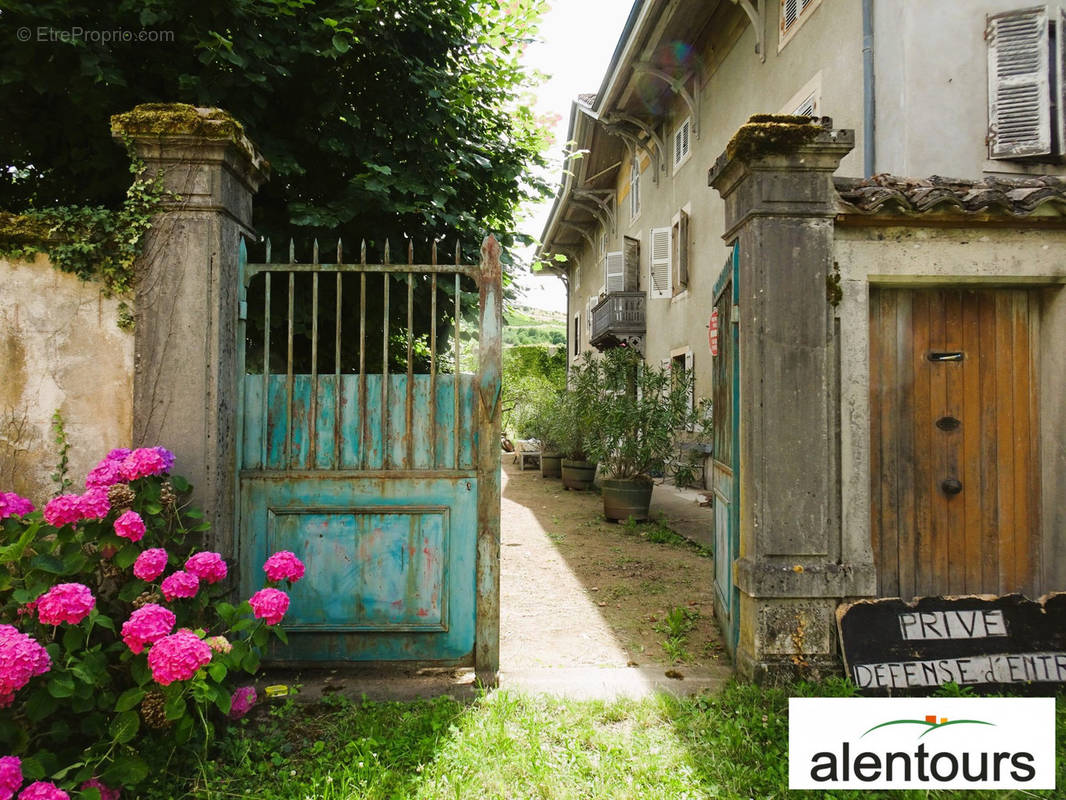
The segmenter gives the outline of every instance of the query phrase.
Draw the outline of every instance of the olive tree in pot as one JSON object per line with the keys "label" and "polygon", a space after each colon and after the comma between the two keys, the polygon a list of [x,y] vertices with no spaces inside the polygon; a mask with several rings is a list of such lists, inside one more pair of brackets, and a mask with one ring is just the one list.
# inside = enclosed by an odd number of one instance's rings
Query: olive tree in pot
{"label": "olive tree in pot", "polygon": [[562,401],[560,396],[556,394],[542,401],[530,421],[530,429],[533,437],[541,443],[541,456],[540,461],[542,478],[561,478],[561,468],[562,452],[559,443],[559,424],[558,419]]}
{"label": "olive tree in pot", "polygon": [[599,393],[600,372],[597,360],[586,354],[571,369],[568,388],[562,395],[554,420],[553,427],[562,454],[561,475],[564,488],[584,491],[593,487],[596,471],[596,461],[589,457],[589,438],[591,425],[594,421],[594,402]]}
{"label": "olive tree in pot", "polygon": [[589,427],[588,454],[599,461],[602,475],[601,484],[605,517],[610,520],[648,520],[653,483],[651,475],[661,475],[674,450],[678,433],[694,421],[696,414],[690,407],[691,374],[676,373],[644,363],[640,354],[631,349],[617,348],[608,351],[596,365],[598,390],[589,410],[594,421]]}

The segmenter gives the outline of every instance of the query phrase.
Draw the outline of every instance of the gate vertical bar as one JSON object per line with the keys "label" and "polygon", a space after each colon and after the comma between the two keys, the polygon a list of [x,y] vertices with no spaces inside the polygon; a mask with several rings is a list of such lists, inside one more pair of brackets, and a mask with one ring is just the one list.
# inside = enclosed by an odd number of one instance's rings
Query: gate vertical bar
{"label": "gate vertical bar", "polygon": [[[382,272],[383,280],[383,322],[382,326],[383,348],[382,358],[381,419],[382,468],[386,470],[390,469],[390,453],[389,438],[390,418],[388,402],[389,392],[389,336],[390,310],[389,285],[390,277],[387,270]],[[386,238],[384,253],[384,264],[389,265],[389,242]]]}
{"label": "gate vertical bar", "polygon": [[[360,427],[360,469],[367,469],[368,416],[364,411],[367,407],[366,366],[365,360],[366,342],[366,272],[362,271],[360,275],[360,324],[359,371],[359,405],[361,422]],[[365,267],[366,263],[366,244],[364,239],[361,246],[360,264]]]}
{"label": "gate vertical bar", "polygon": [[[318,403],[318,324],[319,276],[317,268],[312,274],[312,312],[311,373],[309,435],[307,450],[305,454],[305,469],[315,469],[317,460],[317,425]],[[319,262],[319,250],[317,238],[313,244],[313,263],[317,266]]]}
{"label": "gate vertical bar", "polygon": [[[437,378],[436,351],[437,282],[437,275],[434,270],[431,277],[431,305],[430,328],[430,394],[429,405],[430,457],[430,468],[437,469],[436,432]],[[431,249],[431,264],[435,267],[437,263],[437,253],[436,242],[434,239]]]}
{"label": "gate vertical bar", "polygon": [[[293,469],[292,448],[294,377],[293,351],[294,329],[294,311],[295,271],[288,271],[288,311],[286,391],[286,427],[285,450],[285,464],[288,469]],[[293,256],[293,244],[290,239],[290,265],[294,263]]]}
{"label": "gate vertical bar", "polygon": [[[335,320],[334,391],[334,420],[332,469],[340,469],[342,457],[341,451],[342,421],[341,356],[342,322],[342,273],[338,270],[335,277],[336,285],[335,297],[336,301]],[[337,244],[336,261],[339,267],[343,262],[342,244],[339,238]]]}
{"label": "gate vertical bar", "polygon": [[[414,281],[412,272],[407,272],[407,369],[406,374],[405,437],[406,447],[404,465],[405,469],[412,469],[414,465],[414,443],[413,398],[414,380],[413,365],[413,329],[414,325],[413,304]],[[408,245],[408,266],[413,266],[413,238]]]}
{"label": "gate vertical bar", "polygon": [[[266,270],[265,275],[264,324],[263,373],[262,406],[261,460],[260,469],[268,469],[269,442],[270,438],[269,413],[270,358],[271,338],[271,272]],[[269,253],[266,261],[269,263]]]}
{"label": "gate vertical bar", "polygon": [[[461,445],[460,436],[461,427],[460,420],[460,403],[459,396],[461,375],[460,364],[461,293],[460,276],[457,271],[454,278],[454,307],[455,311],[454,334],[454,367],[453,396],[454,406],[453,410],[454,442],[454,468],[459,470]],[[460,249],[457,241],[455,253],[455,264],[459,265]]]}
{"label": "gate vertical bar", "polygon": [[499,666],[500,596],[500,472],[501,466],[500,443],[500,399],[502,371],[502,292],[499,242],[491,235],[484,240],[481,248],[479,366],[478,388],[479,406],[477,452],[478,493],[477,498],[478,525],[477,536],[475,657],[475,673],[484,686],[493,686],[497,684]]}

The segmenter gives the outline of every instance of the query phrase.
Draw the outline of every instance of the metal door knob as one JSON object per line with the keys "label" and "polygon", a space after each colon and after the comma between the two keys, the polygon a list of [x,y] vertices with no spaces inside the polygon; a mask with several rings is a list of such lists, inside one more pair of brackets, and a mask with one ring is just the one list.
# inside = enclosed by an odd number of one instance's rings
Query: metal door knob
{"label": "metal door knob", "polygon": [[960,481],[954,478],[950,478],[941,482],[941,488],[944,493],[949,496],[959,494],[962,490],[962,485]]}

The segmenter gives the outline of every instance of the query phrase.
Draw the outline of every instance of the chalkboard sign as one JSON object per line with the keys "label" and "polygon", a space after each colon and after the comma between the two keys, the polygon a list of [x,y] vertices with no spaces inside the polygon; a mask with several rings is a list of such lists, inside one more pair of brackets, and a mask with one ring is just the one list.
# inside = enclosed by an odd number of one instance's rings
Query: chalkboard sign
{"label": "chalkboard sign", "polygon": [[961,685],[1035,683],[1066,683],[1066,593],[1056,593],[1033,602],[1020,595],[951,597],[927,597],[908,604],[897,598],[859,602],[838,607],[837,620],[847,674],[859,688],[871,690],[919,690],[953,682]]}

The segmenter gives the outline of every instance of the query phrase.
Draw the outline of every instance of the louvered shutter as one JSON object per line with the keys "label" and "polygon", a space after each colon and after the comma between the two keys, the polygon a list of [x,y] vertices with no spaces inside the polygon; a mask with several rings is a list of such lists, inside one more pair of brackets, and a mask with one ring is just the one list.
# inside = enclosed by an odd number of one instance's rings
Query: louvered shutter
{"label": "louvered shutter", "polygon": [[640,275],[640,243],[639,239],[626,236],[623,241],[624,245],[624,291],[639,291]]}
{"label": "louvered shutter", "polygon": [[799,0],[782,0],[782,32],[787,31],[797,21],[799,14]]}
{"label": "louvered shutter", "polygon": [[1052,150],[1048,11],[1046,5],[989,17],[986,32],[988,44],[989,116],[989,154],[991,158],[1012,158],[1050,154]]}
{"label": "louvered shutter", "polygon": [[651,284],[651,296],[659,298],[670,296],[671,290],[671,228],[655,228],[650,230],[651,246],[650,268]]}
{"label": "louvered shutter", "polygon": [[615,292],[625,291],[625,263],[624,256],[622,251],[617,251],[606,254],[606,265],[605,276],[606,290],[608,294]]}
{"label": "louvered shutter", "polygon": [[688,265],[689,267],[689,215],[685,212],[681,210],[679,219],[678,274],[679,282],[682,287],[686,287],[689,280]]}

